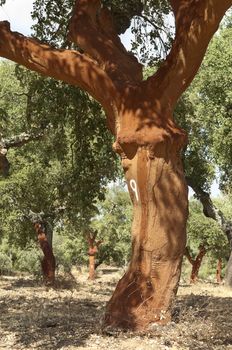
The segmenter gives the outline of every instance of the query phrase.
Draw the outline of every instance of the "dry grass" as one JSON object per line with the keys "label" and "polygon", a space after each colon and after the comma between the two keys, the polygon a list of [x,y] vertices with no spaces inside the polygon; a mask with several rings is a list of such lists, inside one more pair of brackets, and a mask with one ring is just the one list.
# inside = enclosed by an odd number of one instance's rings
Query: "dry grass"
{"label": "dry grass", "polygon": [[124,350],[159,350],[163,349],[182,350],[232,349],[232,291],[216,284],[199,283],[194,286],[184,285],[180,286],[173,315],[174,321],[165,327],[154,325],[146,334],[140,333],[126,333],[118,332],[105,334],[101,333],[101,321],[104,311],[104,307],[111,294],[120,275],[117,271],[108,270],[101,274],[94,284],[88,281],[84,273],[77,273],[65,278],[59,278],[55,289],[47,288],[39,284],[30,277],[18,278],[0,277],[0,349],[14,350],[19,349],[55,349]]}

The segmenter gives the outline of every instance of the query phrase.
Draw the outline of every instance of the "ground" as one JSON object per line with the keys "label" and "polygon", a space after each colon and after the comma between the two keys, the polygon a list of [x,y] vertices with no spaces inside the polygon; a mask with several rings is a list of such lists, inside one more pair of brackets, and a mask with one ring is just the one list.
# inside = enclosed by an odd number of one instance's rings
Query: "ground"
{"label": "ground", "polygon": [[19,277],[0,276],[0,349],[14,350],[19,349],[48,349],[111,350],[162,350],[166,349],[175,350],[214,350],[232,349],[232,291],[221,285],[200,282],[194,286],[187,285],[181,282],[173,314],[173,322],[165,326],[153,325],[147,333],[113,332],[109,330],[101,331],[101,320],[103,316],[105,304],[109,298],[122,271],[110,268],[103,268],[95,282],[88,281],[86,272],[74,270],[71,276],[59,277],[55,288],[44,287],[41,283],[29,276]]}

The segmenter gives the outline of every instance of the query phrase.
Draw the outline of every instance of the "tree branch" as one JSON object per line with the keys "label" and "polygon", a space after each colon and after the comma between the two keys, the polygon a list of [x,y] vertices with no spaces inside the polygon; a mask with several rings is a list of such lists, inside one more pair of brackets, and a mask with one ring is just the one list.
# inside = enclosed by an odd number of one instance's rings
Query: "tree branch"
{"label": "tree branch", "polygon": [[44,135],[44,133],[42,132],[40,132],[36,134],[23,133],[16,136],[12,136],[11,138],[3,139],[0,140],[0,145],[4,145],[4,149],[5,148],[8,150],[10,148],[20,147],[30,142],[30,141],[37,140],[41,139]]}
{"label": "tree branch", "polygon": [[206,51],[209,42],[216,31],[222,18],[226,11],[232,4],[232,0],[183,0],[170,0],[174,12],[176,24],[176,33],[172,48],[166,60],[157,73],[148,79],[147,84],[149,90],[155,91],[158,89],[165,92],[162,97],[164,102],[168,105],[170,110],[172,111],[178,99],[190,84],[198,70]]}
{"label": "tree branch", "polygon": [[77,0],[73,10],[73,15],[70,22],[68,39],[79,45],[85,52],[98,62],[111,78],[115,82],[122,80],[125,81],[142,81],[142,66],[132,54],[127,52],[116,32],[109,10],[101,6],[101,0]]}
{"label": "tree branch", "polygon": [[11,32],[9,23],[5,21],[0,23],[0,56],[4,57],[20,64],[31,70],[35,71],[43,75],[51,77],[82,88],[95,98],[102,105],[110,119],[111,129],[113,129],[114,119],[114,110],[111,97],[115,95],[114,87],[112,82],[102,69],[92,60],[79,52],[71,50],[58,50],[33,39],[24,36],[16,32]]}
{"label": "tree branch", "polygon": [[37,133],[39,134],[33,134],[23,133],[19,135],[6,139],[2,138],[0,133],[0,174],[1,174],[5,177],[9,176],[10,164],[7,158],[8,149],[16,147],[20,147],[30,142],[30,141],[37,140],[43,137],[44,133],[42,132]]}

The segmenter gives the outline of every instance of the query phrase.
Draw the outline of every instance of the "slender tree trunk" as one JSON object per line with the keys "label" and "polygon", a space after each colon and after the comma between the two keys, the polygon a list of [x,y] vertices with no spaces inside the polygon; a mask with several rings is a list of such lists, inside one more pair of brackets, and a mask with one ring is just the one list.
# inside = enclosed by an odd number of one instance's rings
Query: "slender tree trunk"
{"label": "slender tree trunk", "polygon": [[34,226],[38,237],[38,241],[43,252],[44,256],[41,262],[42,271],[45,284],[53,284],[55,280],[55,268],[56,264],[55,257],[53,253],[52,244],[52,233],[50,233],[46,232],[45,225],[44,225],[40,223],[35,223]]}
{"label": "slender tree trunk", "polygon": [[113,295],[107,306],[107,310],[105,320],[106,324],[115,327],[135,329],[142,329],[147,327],[149,323],[154,322],[166,323],[170,318],[170,308],[174,297],[177,291],[181,270],[181,266],[186,240],[186,223],[188,210],[187,189],[179,156],[173,145],[161,143],[151,152],[145,147],[140,147],[133,159],[123,159],[123,165],[134,208],[134,217],[132,227],[132,258],[127,272],[119,282]]}
{"label": "slender tree trunk", "polygon": [[220,257],[217,262],[216,277],[216,279],[217,283],[221,284],[222,282],[222,260]]}
{"label": "slender tree trunk", "polygon": [[227,264],[225,278],[225,283],[228,287],[232,287],[232,250],[231,250],[229,259]]}
{"label": "slender tree trunk", "polygon": [[192,266],[191,274],[190,279],[190,283],[196,283],[198,278],[199,271],[202,263],[203,257],[205,256],[206,252],[206,250],[204,246],[200,246],[198,255],[197,255],[195,260],[192,258],[187,247],[186,247],[185,251],[185,255]]}
{"label": "slender tree trunk", "polygon": [[204,247],[200,247],[200,250],[195,260],[194,261],[192,266],[192,270],[190,279],[190,283],[196,283],[196,282],[198,278],[199,271],[202,263],[203,257],[204,257],[206,253],[206,249]]}
{"label": "slender tree trunk", "polygon": [[89,255],[89,278],[90,280],[94,280],[95,278],[95,254],[93,255]]}
{"label": "slender tree trunk", "polygon": [[95,268],[96,270],[95,263],[95,258],[98,251],[98,248],[102,242],[101,240],[97,241],[96,242],[97,231],[92,231],[94,232],[89,231],[87,235],[89,248],[88,250],[89,260],[89,278],[90,280],[94,280],[95,278]]}

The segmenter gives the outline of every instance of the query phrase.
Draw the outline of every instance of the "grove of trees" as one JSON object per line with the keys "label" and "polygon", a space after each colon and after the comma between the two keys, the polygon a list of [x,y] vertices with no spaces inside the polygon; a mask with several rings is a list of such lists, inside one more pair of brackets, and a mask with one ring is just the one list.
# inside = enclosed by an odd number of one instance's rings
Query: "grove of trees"
{"label": "grove of trees", "polygon": [[[33,15],[35,21],[34,34],[40,41],[11,31],[9,22],[0,22],[0,55],[36,72],[25,71],[20,65],[16,67],[16,83],[6,77],[1,87],[2,101],[1,150],[0,163],[3,175],[11,177],[0,181],[1,200],[2,232],[10,231],[11,242],[20,242],[25,245],[26,239],[35,235],[35,227],[44,253],[43,270],[53,281],[54,275],[54,256],[52,250],[52,233],[55,227],[60,227],[61,233],[64,221],[77,229],[87,239],[103,240],[99,248],[104,256],[104,241],[108,234],[98,235],[117,226],[114,235],[116,241],[128,240],[123,232],[129,221],[129,212],[116,211],[117,206],[109,209],[99,207],[99,201],[104,199],[107,184],[119,176],[119,167],[111,148],[112,138],[106,129],[103,112],[93,98],[99,102],[105,113],[108,127],[114,138],[113,149],[120,157],[133,206],[132,241],[131,251],[123,246],[117,251],[127,263],[127,256],[131,258],[127,271],[119,282],[113,295],[106,308],[105,325],[133,329],[147,328],[153,322],[165,323],[169,321],[171,304],[176,293],[181,271],[181,265],[186,245],[186,228],[188,213],[187,184],[192,187],[204,207],[204,213],[219,223],[231,246],[232,236],[231,224],[211,200],[208,192],[216,170],[220,170],[221,188],[228,193],[231,187],[231,90],[225,87],[225,80],[230,85],[231,81],[223,71],[231,68],[231,48],[221,60],[221,47],[225,46],[231,33],[230,20],[212,43],[211,52],[204,61],[202,70],[190,89],[183,95],[193,79],[204,57],[207,47],[223,16],[232,3],[232,0],[190,1],[186,0],[154,1],[131,1],[125,4],[119,1],[51,1],[35,0]],[[118,36],[129,27],[133,17],[137,16],[133,30],[137,41],[132,48],[139,51],[140,62],[131,52],[126,51]],[[205,225],[200,246],[205,245],[205,249],[215,241],[216,234],[208,233]],[[146,52],[145,25],[148,30],[155,53],[153,59]],[[175,22],[175,38],[171,40],[172,30],[165,25],[167,18],[173,11]],[[144,80],[142,62],[152,66],[149,77]],[[119,223],[107,222],[107,213],[114,210],[114,216]],[[2,71],[14,69],[12,65],[4,63],[1,67]],[[231,256],[227,275],[232,277],[232,260]],[[214,251],[222,247],[216,239]],[[162,56],[170,45],[170,51],[166,58]],[[112,239],[104,258],[108,256],[112,245]],[[159,27],[165,28],[165,35],[160,33]],[[187,146],[187,133],[191,142]],[[95,248],[92,240],[90,249]],[[89,93],[90,97],[77,87]],[[183,171],[182,158],[185,166]]]}

